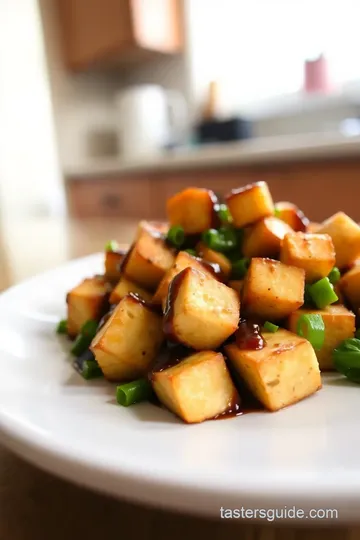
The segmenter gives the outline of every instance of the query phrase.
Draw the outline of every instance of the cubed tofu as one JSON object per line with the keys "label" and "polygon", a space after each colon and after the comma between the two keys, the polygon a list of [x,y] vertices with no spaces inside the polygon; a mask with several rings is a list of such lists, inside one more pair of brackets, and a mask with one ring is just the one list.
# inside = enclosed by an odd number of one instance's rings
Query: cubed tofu
{"label": "cubed tofu", "polygon": [[111,288],[109,283],[106,279],[99,276],[100,277],[87,278],[69,292],[66,297],[67,307],[67,324],[69,336],[74,337],[78,334],[83,324],[89,320],[100,320],[107,307]]}
{"label": "cubed tofu", "polygon": [[239,297],[241,297],[241,295],[244,283],[244,280],[231,280],[228,282],[228,286],[234,290],[239,294]]}
{"label": "cubed tofu", "polygon": [[230,275],[232,267],[230,260],[222,253],[213,250],[208,247],[202,242],[201,242],[196,246],[196,250],[199,257],[211,263],[215,263],[215,264],[219,265],[221,272],[221,277],[222,281],[227,281]]}
{"label": "cubed tofu", "polygon": [[266,345],[260,350],[239,349],[235,343],[227,345],[225,349],[227,356],[235,370],[239,373],[254,395],[269,411],[276,411],[293,404],[316,392],[322,385],[318,361],[313,348],[308,341],[286,330],[280,329],[274,333],[263,332]]}
{"label": "cubed tofu", "polygon": [[130,294],[122,299],[116,307],[108,320],[95,337],[91,344],[91,349],[106,378],[111,381],[129,381],[146,375],[160,348],[164,338],[162,328],[162,317],[143,302],[140,298]]}
{"label": "cubed tofu", "polygon": [[217,198],[213,191],[194,187],[189,187],[168,199],[167,204],[167,214],[170,225],[177,225],[182,226],[186,234],[190,235],[200,233],[212,227],[217,225],[217,215],[215,211],[215,206],[218,202]]}
{"label": "cubed tofu", "polygon": [[327,234],[317,234],[299,232],[286,235],[283,241],[280,255],[280,259],[283,263],[305,269],[305,278],[307,282],[311,283],[327,276],[335,264],[335,249],[331,237]]}
{"label": "cubed tofu", "polygon": [[335,248],[336,256],[336,266],[342,269],[350,267],[353,262],[360,254],[360,229],[359,225],[343,212],[338,212],[323,222],[319,229],[316,232],[320,234],[327,234],[331,236]]}
{"label": "cubed tofu", "polygon": [[168,222],[158,221],[153,221],[141,220],[138,224],[135,236],[135,239],[138,239],[144,231],[158,237],[164,236],[168,232],[169,226]]}
{"label": "cubed tofu", "polygon": [[200,271],[210,276],[220,276],[220,267],[216,264],[208,264],[196,257],[195,257],[184,251],[180,251],[177,255],[173,265],[164,276],[157,289],[153,297],[152,302],[157,305],[161,305],[165,307],[169,284],[175,276],[187,267],[191,267]]}
{"label": "cubed tofu", "polygon": [[319,223],[314,222],[310,222],[306,229],[306,232],[311,233],[317,233],[317,232],[321,226],[321,224]]}
{"label": "cubed tofu", "polygon": [[127,250],[123,249],[118,249],[113,251],[109,250],[110,251],[105,251],[105,275],[108,280],[112,282],[116,282],[120,279],[121,271],[120,267],[122,262],[126,256]]}
{"label": "cubed tofu", "polygon": [[188,423],[198,423],[213,418],[222,414],[236,411],[240,404],[240,399],[231,378],[222,354],[214,351],[202,351],[189,356],[177,364],[161,371],[152,374],[152,385],[159,400],[171,411]]}
{"label": "cubed tofu", "polygon": [[267,183],[263,181],[260,181],[231,191],[225,198],[227,204],[233,219],[234,227],[241,228],[251,224],[265,217],[274,215],[274,204]]}
{"label": "cubed tofu", "polygon": [[290,331],[297,333],[297,327],[299,318],[305,314],[320,314],[323,320],[325,327],[325,338],[324,343],[321,349],[315,351],[319,364],[320,370],[329,370],[334,369],[332,357],[332,351],[345,339],[354,337],[355,327],[355,315],[350,311],[341,305],[331,305],[322,310],[316,310],[300,309],[290,315],[287,322],[287,326]]}
{"label": "cubed tofu", "polygon": [[356,264],[353,268],[344,274],[338,283],[340,289],[354,310],[357,311],[360,307],[360,266]]}
{"label": "cubed tofu", "polygon": [[167,246],[164,240],[156,237],[144,230],[130,249],[122,265],[122,272],[127,278],[143,287],[152,291],[158,286],[161,280],[174,263],[175,257],[175,252],[171,248]]}
{"label": "cubed tofu", "polygon": [[242,249],[244,256],[249,258],[256,257],[276,257],[279,255],[282,241],[286,234],[293,232],[290,226],[283,221],[275,217],[272,216],[259,220],[254,226],[249,228],[245,233]]}
{"label": "cubed tofu", "polygon": [[151,301],[152,294],[133,282],[127,279],[126,277],[122,276],[116,286],[111,293],[110,298],[110,304],[117,304],[123,298],[130,293],[134,293],[138,295],[146,301]]}
{"label": "cubed tofu", "polygon": [[284,318],[297,309],[303,304],[304,300],[305,270],[299,268],[286,265],[276,260],[261,258],[253,258],[245,278],[242,293],[243,308],[247,314],[257,316],[263,319],[273,320],[278,320]]}
{"label": "cubed tofu", "polygon": [[305,232],[309,224],[309,221],[304,214],[297,206],[292,203],[288,202],[279,202],[275,204],[275,215],[280,219],[286,223],[295,231],[300,231]]}
{"label": "cubed tofu", "polygon": [[238,294],[232,289],[218,281],[213,277],[192,268],[188,267],[175,276],[170,285],[164,319],[164,332],[169,340],[181,343],[196,350],[217,349],[237,328],[240,315],[240,300]]}

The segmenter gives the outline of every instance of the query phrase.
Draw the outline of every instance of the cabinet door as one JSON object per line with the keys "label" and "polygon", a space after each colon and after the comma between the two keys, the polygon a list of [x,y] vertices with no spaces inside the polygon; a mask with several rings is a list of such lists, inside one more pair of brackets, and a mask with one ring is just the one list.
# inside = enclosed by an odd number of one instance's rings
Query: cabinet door
{"label": "cabinet door", "polygon": [[133,43],[133,29],[130,0],[58,0],[63,37],[64,52],[68,66],[73,69],[79,69],[100,61],[105,58],[115,55],[124,47]]}

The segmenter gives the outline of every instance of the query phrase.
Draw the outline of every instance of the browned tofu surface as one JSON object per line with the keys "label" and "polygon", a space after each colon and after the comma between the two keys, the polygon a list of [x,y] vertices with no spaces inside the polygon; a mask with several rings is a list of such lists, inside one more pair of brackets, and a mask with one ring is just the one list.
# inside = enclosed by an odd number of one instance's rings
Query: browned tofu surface
{"label": "browned tofu surface", "polygon": [[174,250],[168,247],[162,238],[158,238],[144,230],[131,248],[129,253],[123,263],[122,271],[125,276],[130,280],[149,290],[155,290],[166,273],[174,263],[175,257]]}
{"label": "browned tofu surface", "polygon": [[133,293],[138,295],[142,298],[147,301],[151,301],[152,294],[143,288],[133,282],[129,280],[123,275],[118,282],[116,286],[111,293],[110,298],[110,304],[116,304],[123,298],[130,293]]}
{"label": "browned tofu surface", "polygon": [[230,260],[222,253],[215,251],[211,249],[202,242],[197,245],[196,249],[198,256],[211,263],[219,265],[221,272],[221,281],[227,281],[230,275],[232,267]]}
{"label": "browned tofu surface", "polygon": [[89,320],[99,320],[103,314],[108,302],[111,286],[105,278],[97,277],[85,279],[68,293],[66,298],[67,304],[67,323],[69,336],[74,337],[78,334],[83,324]]}
{"label": "browned tofu surface", "polygon": [[187,267],[191,267],[200,271],[209,276],[220,276],[220,268],[217,264],[211,265],[207,264],[199,258],[195,257],[184,251],[180,251],[177,255],[173,265],[164,276],[159,285],[153,297],[152,302],[159,305],[161,304],[165,307],[169,284],[175,276]]}
{"label": "browned tofu surface", "polygon": [[341,291],[352,307],[355,311],[360,308],[360,266],[356,265],[353,268],[344,274],[338,283],[339,287]]}
{"label": "browned tofu surface", "polygon": [[252,224],[259,220],[268,216],[274,215],[274,205],[268,186],[266,182],[260,181],[231,191],[225,198],[229,209],[232,216],[235,227],[240,228]]}
{"label": "browned tofu surface", "polygon": [[304,270],[296,267],[286,265],[280,262],[271,259],[257,258],[253,258],[245,278],[242,294],[243,309],[247,314],[257,316],[265,320],[277,320],[285,317],[300,307],[304,301],[304,296],[305,274]]}
{"label": "browned tofu surface", "polygon": [[241,295],[244,283],[244,280],[230,280],[228,284],[228,286],[235,290],[239,295],[240,298],[241,296]]}
{"label": "browned tofu surface", "polygon": [[218,203],[217,198],[214,193],[210,190],[192,187],[189,187],[171,197],[167,202],[167,215],[171,226],[176,225],[182,226],[186,234],[197,234],[217,225],[217,218],[214,206]]}
{"label": "browned tofu surface", "polygon": [[271,216],[260,220],[252,227],[246,231],[242,248],[244,256],[249,258],[256,257],[276,257],[279,255],[282,241],[286,234],[293,232],[290,226],[276,217]]}
{"label": "browned tofu surface", "polygon": [[169,226],[168,222],[162,221],[152,221],[142,220],[138,223],[135,239],[139,238],[144,231],[154,236],[159,236],[159,237],[163,236],[168,232]]}
{"label": "browned tofu surface", "polygon": [[240,399],[228,371],[223,355],[213,351],[203,351],[189,356],[177,364],[161,371],[152,374],[152,385],[160,401],[170,410],[188,423],[199,423],[225,413],[235,411],[240,404]]}
{"label": "browned tofu surface", "polygon": [[350,267],[353,262],[360,254],[360,229],[359,225],[343,212],[338,212],[323,222],[319,229],[316,232],[320,234],[327,234],[331,236],[335,248],[336,256],[336,266],[342,269]]}
{"label": "browned tofu surface", "polygon": [[238,294],[233,290],[212,277],[192,268],[188,267],[175,276],[170,285],[168,294],[164,320],[164,332],[169,340],[182,343],[196,350],[215,349],[221,345],[237,328],[240,314],[240,300]]}
{"label": "browned tofu surface", "polygon": [[307,282],[313,282],[328,276],[335,263],[335,249],[331,237],[327,234],[315,234],[299,232],[286,235],[283,241],[281,250],[280,259],[283,263],[305,269],[305,278]]}
{"label": "browned tofu surface", "polygon": [[295,231],[300,231],[305,232],[309,225],[309,221],[304,214],[297,206],[292,203],[283,201],[285,202],[279,202],[275,204],[275,215],[280,219],[286,223]]}
{"label": "browned tofu surface", "polygon": [[325,328],[325,340],[321,349],[315,351],[319,364],[321,370],[329,370],[334,369],[332,357],[332,352],[343,340],[354,337],[355,327],[355,315],[350,311],[341,305],[331,305],[322,310],[310,310],[302,308],[293,313],[289,316],[287,325],[289,330],[296,333],[299,318],[304,314],[320,314],[324,322]]}
{"label": "browned tofu surface", "polygon": [[231,363],[241,376],[257,399],[270,411],[276,411],[282,408],[293,404],[314,393],[321,388],[322,384],[318,362],[314,350],[308,341],[286,330],[279,329],[276,333],[263,332],[266,345],[262,350],[253,350],[239,349],[235,343],[225,346],[226,353]]}
{"label": "browned tofu surface", "polygon": [[129,294],[121,300],[106,323],[94,338],[90,347],[106,378],[113,381],[129,381],[146,375],[147,371],[158,353],[164,338],[162,328],[162,317],[151,309],[138,298]]}
{"label": "browned tofu surface", "polygon": [[122,249],[119,249],[114,251],[105,251],[105,274],[106,278],[113,282],[117,282],[120,278],[121,273],[120,268],[122,262],[125,256],[127,251]]}

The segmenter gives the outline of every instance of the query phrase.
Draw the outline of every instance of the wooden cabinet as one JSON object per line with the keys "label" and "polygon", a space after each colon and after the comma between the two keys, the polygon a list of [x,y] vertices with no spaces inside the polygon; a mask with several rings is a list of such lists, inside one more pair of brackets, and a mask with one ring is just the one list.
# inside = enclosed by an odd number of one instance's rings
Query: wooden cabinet
{"label": "wooden cabinet", "polygon": [[183,41],[182,26],[181,0],[57,0],[63,39],[63,47],[66,63],[70,69],[77,71],[84,70],[92,66],[138,61],[159,54],[177,53],[181,50]]}

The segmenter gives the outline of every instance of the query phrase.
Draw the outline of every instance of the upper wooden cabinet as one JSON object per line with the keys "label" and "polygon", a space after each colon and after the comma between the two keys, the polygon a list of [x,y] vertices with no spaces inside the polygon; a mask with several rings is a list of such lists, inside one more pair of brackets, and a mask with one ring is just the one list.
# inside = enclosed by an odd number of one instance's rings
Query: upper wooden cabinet
{"label": "upper wooden cabinet", "polygon": [[183,43],[183,32],[181,0],[57,0],[63,37],[63,47],[66,63],[71,70],[80,71],[95,66],[118,63],[126,63],[143,60],[161,54],[173,54],[181,51]]}

